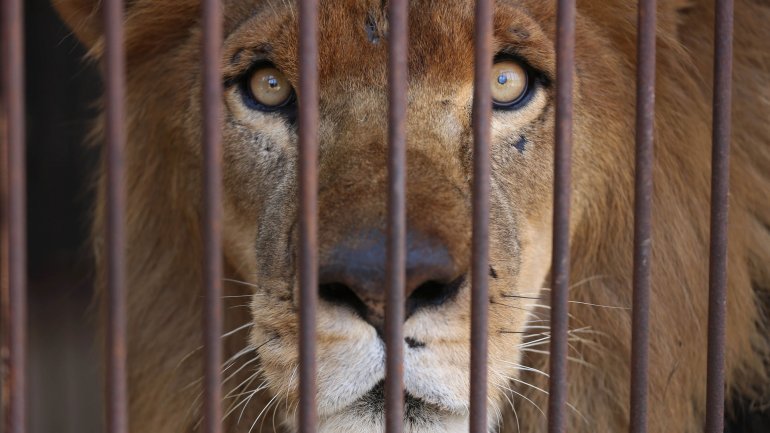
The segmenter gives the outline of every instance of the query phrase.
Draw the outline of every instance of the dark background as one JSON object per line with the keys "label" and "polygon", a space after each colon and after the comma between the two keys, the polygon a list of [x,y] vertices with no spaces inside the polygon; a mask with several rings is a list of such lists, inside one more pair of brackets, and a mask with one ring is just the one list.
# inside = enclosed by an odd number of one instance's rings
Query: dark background
{"label": "dark background", "polygon": [[94,330],[95,320],[92,305],[92,271],[88,245],[88,211],[91,204],[90,182],[97,151],[84,145],[95,112],[94,108],[101,86],[95,66],[83,62],[84,50],[66,28],[50,5],[50,0],[25,0],[27,134],[29,278],[29,352],[30,433],[88,433],[101,431],[101,372]]}

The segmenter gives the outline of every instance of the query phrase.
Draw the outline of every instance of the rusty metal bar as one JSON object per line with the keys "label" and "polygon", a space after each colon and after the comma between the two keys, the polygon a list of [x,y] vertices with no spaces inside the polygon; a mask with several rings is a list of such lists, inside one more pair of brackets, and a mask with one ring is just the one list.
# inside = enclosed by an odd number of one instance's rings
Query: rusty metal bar
{"label": "rusty metal bar", "polygon": [[299,0],[299,67],[300,71],[299,88],[299,159],[298,172],[299,194],[299,254],[298,258],[300,291],[299,296],[299,365],[300,369],[299,380],[300,391],[299,402],[299,433],[316,433],[318,420],[316,400],[316,344],[315,337],[318,282],[317,233],[318,157],[319,92],[318,86],[318,0]]}
{"label": "rusty metal bar", "polygon": [[489,147],[491,128],[492,101],[490,81],[492,62],[493,18],[493,2],[489,0],[477,0],[475,10],[474,71],[474,90],[472,119],[474,144],[473,151],[473,211],[472,247],[471,345],[470,380],[470,432],[475,433],[488,433],[487,405],[488,385],[488,303],[489,245],[490,155]]}
{"label": "rusty metal bar", "polygon": [[389,131],[388,135],[389,145],[388,172],[389,176],[388,213],[386,304],[385,336],[386,342],[385,410],[386,433],[401,433],[403,429],[404,407],[403,363],[404,357],[404,340],[403,329],[405,301],[406,255],[406,130],[408,55],[408,0],[391,0],[389,4],[389,56],[388,60],[389,76]]}
{"label": "rusty metal bar", "polygon": [[637,63],[636,152],[634,219],[634,256],[632,330],[630,424],[630,433],[645,433],[647,429],[648,378],[649,328],[651,236],[651,208],[653,189],[654,105],[655,101],[656,29],[656,0],[640,0],[638,6]]}
{"label": "rusty metal bar", "polygon": [[126,356],[127,352],[126,331],[126,316],[125,255],[126,247],[125,224],[126,197],[125,182],[125,127],[124,123],[125,113],[124,101],[125,89],[125,56],[123,42],[123,0],[110,0],[103,3],[103,16],[105,32],[104,62],[105,72],[105,95],[106,99],[105,124],[106,142],[105,153],[106,175],[106,238],[107,318],[106,347],[107,357],[107,375],[106,379],[107,403],[107,428],[110,433],[128,433]]}
{"label": "rusty metal bar", "polygon": [[729,159],[731,136],[731,123],[734,5],[732,0],[717,0],[715,15],[715,44],[714,67],[712,175],[711,196],[711,216],[709,286],[708,354],[707,371],[707,400],[706,433],[724,432],[725,357],[725,333],[727,290],[727,263],[729,184]]}
{"label": "rusty metal bar", "polygon": [[560,433],[566,430],[565,410],[567,387],[568,292],[570,264],[569,235],[569,222],[571,191],[571,160],[573,117],[573,83],[575,56],[575,0],[559,0],[557,15],[557,40],[556,115],[554,163],[554,191],[551,310],[550,369],[548,419],[548,433]]}
{"label": "rusty metal bar", "polygon": [[4,332],[0,354],[2,358],[2,402],[3,428],[6,433],[25,433],[27,429],[26,407],[27,387],[26,380],[27,304],[26,198],[26,188],[24,74],[23,3],[19,0],[3,0],[2,7],[2,87],[5,128],[0,130],[2,143],[2,155],[0,159],[5,165],[2,169],[4,191],[0,205],[0,227],[2,231],[3,251],[1,269],[4,275],[0,281],[2,325]]}
{"label": "rusty metal bar", "polygon": [[221,372],[222,354],[222,342],[221,338],[223,325],[222,290],[223,273],[222,266],[222,132],[221,128],[222,106],[222,84],[220,66],[222,38],[222,13],[220,0],[204,0],[202,6],[202,28],[203,32],[202,51],[203,91],[202,95],[203,133],[203,219],[202,223],[203,239],[203,266],[204,298],[203,315],[204,361],[204,384],[203,431],[207,433],[222,433],[222,376]]}

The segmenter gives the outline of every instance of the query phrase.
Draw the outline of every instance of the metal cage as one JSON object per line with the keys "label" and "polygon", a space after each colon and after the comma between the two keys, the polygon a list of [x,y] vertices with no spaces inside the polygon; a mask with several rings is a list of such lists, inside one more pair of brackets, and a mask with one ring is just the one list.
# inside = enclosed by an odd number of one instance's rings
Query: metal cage
{"label": "metal cage", "polygon": [[[2,0],[2,155],[2,261],[0,265],[3,329],[3,421],[6,433],[25,433],[27,390],[25,381],[26,357],[25,125],[24,112],[23,6],[21,0]],[[106,155],[108,179],[107,226],[108,323],[107,334],[107,428],[110,433],[127,433],[125,248],[124,121],[125,65],[123,41],[123,0],[104,0],[106,102]],[[204,177],[205,379],[204,432],[221,433],[221,372],[222,285],[221,240],[221,82],[219,69],[222,23],[219,0],[203,0],[203,125]],[[407,55],[407,0],[389,1],[389,155],[386,344],[387,349],[386,404],[387,433],[401,432],[403,415],[403,319],[406,235],[405,198],[405,139]],[[316,430],[314,326],[317,298],[316,215],[317,211],[318,105],[318,0],[299,0],[301,92],[303,97],[299,116],[300,290],[300,432],[311,433]],[[713,145],[706,432],[723,432],[728,170],[730,136],[733,0],[716,0],[713,120]],[[570,156],[572,143],[572,99],[575,44],[575,0],[558,0],[557,42],[556,121],[551,318],[550,377],[548,415],[549,433],[566,432],[567,336],[567,291],[569,279]],[[655,58],[656,0],[638,1],[638,49],[636,159],[633,290],[633,343],[631,387],[631,432],[640,433],[647,431],[648,334]],[[474,149],[472,264],[472,313],[470,431],[478,433],[487,432],[487,294],[489,194],[490,89],[485,84],[492,62],[492,0],[477,0],[475,24]]]}

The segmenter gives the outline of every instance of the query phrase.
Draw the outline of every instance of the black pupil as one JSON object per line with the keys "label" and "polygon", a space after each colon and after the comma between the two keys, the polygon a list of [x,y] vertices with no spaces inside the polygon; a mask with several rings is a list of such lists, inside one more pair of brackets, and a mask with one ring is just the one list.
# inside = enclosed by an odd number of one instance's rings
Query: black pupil
{"label": "black pupil", "polygon": [[279,82],[278,81],[275,77],[271,76],[272,77],[269,77],[267,81],[269,86],[272,88],[275,88],[279,86]]}

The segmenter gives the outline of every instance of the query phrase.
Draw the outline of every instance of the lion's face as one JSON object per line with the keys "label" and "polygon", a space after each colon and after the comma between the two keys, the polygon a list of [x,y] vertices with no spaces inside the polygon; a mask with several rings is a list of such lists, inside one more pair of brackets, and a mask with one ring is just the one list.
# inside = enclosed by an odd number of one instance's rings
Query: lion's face
{"label": "lion's face", "polygon": [[[318,402],[323,431],[380,431],[382,421],[382,383],[385,372],[385,349],[381,333],[384,307],[387,162],[387,22],[379,2],[324,2],[320,19],[320,158],[319,201],[320,301],[318,313]],[[472,150],[473,2],[421,2],[412,6],[409,56],[407,316],[405,324],[405,375],[410,431],[461,431],[468,413],[470,316],[470,267]],[[251,305],[254,325],[250,341],[257,351],[270,390],[293,403],[297,397],[297,139],[296,106],[303,96],[291,94],[298,83],[296,10],[268,1],[230,28],[225,40],[226,116],[225,121],[226,255],[241,275],[256,286]],[[524,349],[547,350],[547,338],[524,337],[544,332],[548,310],[537,307],[550,265],[554,51],[551,39],[553,12],[550,7],[499,2],[495,17],[496,67],[490,81],[497,99],[493,116],[490,299],[490,349],[491,419],[495,419],[494,407],[503,403],[510,378],[517,376]],[[525,85],[511,88],[509,79]]]}
{"label": "lion's face", "polygon": [[[320,104],[319,209],[318,407],[323,432],[373,432],[382,430],[385,350],[383,342],[387,181],[387,58],[388,22],[382,1],[323,1],[320,8],[319,71]],[[471,187],[472,165],[473,1],[412,1],[410,7],[407,149],[407,261],[405,341],[405,379],[408,431],[433,432],[464,431],[469,408]],[[291,2],[232,0],[225,5],[225,36],[222,63],[225,92],[224,122],[225,256],[232,277],[252,286],[250,346],[256,351],[265,387],[280,402],[278,416],[291,427],[298,398],[298,290],[297,107],[303,96],[297,93],[297,11]],[[495,102],[492,116],[490,262],[489,335],[490,423],[496,423],[520,372],[527,370],[527,356],[548,351],[547,285],[551,248],[555,54],[553,41],[555,6],[538,1],[497,1],[495,13],[495,66],[489,80]],[[131,98],[132,126],[154,121],[153,128],[131,130],[136,149],[160,136],[174,137],[164,148],[175,154],[161,174],[168,174],[171,187],[190,193],[200,159],[200,33],[196,1],[179,0],[166,6],[150,2],[138,7],[127,32],[131,94]],[[628,108],[614,100],[633,86],[628,77],[617,73],[610,57],[594,55],[607,50],[585,19],[578,19],[578,41],[586,53],[577,61],[573,226],[580,224],[584,210],[594,205],[609,182],[602,167],[629,165],[608,143],[617,143],[620,112]],[[163,116],[148,114],[144,107],[152,107]]]}
{"label": "lion's face", "polygon": [[[194,381],[201,375],[195,348],[200,344],[201,82],[200,0],[132,0],[126,5],[125,46],[127,57],[127,268],[132,424],[140,431],[193,431],[197,416]],[[224,246],[228,296],[249,298],[248,309],[228,310],[226,401],[252,421],[274,410],[275,419],[294,432],[298,400],[297,147],[298,64],[296,2],[285,0],[224,0],[224,179],[225,199]],[[321,0],[320,45],[318,396],[321,432],[382,432],[385,349],[383,342],[387,181],[387,1]],[[466,432],[469,396],[473,37],[473,0],[410,0],[407,147],[407,257],[405,341],[406,432]],[[636,2],[630,0],[581,2],[577,15],[572,169],[570,327],[578,368],[570,368],[569,395],[576,431],[626,431],[630,348],[633,229]],[[526,431],[542,431],[548,356],[548,287],[551,251],[556,3],[537,0],[495,0],[494,19],[495,66],[489,80],[495,101],[492,119],[490,253],[489,278],[489,427],[502,417]],[[704,389],[708,238],[710,87],[713,12],[706,3],[672,0],[658,4],[654,216],[650,320],[650,431],[695,431],[701,429]],[[767,211],[767,122],[759,114],[766,105],[765,19],[769,12],[762,2],[739,2],[736,43],[736,167],[731,199],[730,295],[727,364],[729,388],[750,400],[767,380],[767,335],[761,302],[768,286]],[[53,0],[65,20],[97,60],[104,54],[99,0]],[[104,256],[106,177],[102,166],[93,231],[97,259]],[[245,350],[240,330],[251,329]],[[588,329],[591,337],[574,335]]]}

